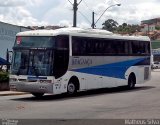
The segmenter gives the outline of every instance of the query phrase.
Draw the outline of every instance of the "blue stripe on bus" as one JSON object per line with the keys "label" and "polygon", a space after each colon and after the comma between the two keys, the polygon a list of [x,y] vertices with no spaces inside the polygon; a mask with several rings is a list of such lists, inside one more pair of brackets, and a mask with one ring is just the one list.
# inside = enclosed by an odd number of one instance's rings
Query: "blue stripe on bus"
{"label": "blue stripe on bus", "polygon": [[147,59],[149,58],[139,58],[141,59],[137,59],[126,61],[115,63],[102,65],[90,67],[78,69],[72,70],[74,71],[84,73],[96,75],[105,76],[112,77],[116,78],[125,79],[125,72],[128,71],[126,70],[132,66],[137,65],[139,63],[143,62]]}

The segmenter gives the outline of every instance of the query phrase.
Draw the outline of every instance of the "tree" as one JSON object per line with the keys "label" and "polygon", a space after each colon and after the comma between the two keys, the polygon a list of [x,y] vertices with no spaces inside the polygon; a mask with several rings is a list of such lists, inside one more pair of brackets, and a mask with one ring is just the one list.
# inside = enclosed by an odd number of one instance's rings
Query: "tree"
{"label": "tree", "polygon": [[103,26],[102,29],[107,30],[112,32],[115,31],[116,27],[117,29],[118,23],[112,19],[109,19],[105,21],[102,25]]}
{"label": "tree", "polygon": [[128,26],[128,24],[127,23],[123,23],[122,26],[124,28]]}
{"label": "tree", "polygon": [[112,19],[109,19],[105,21],[102,25],[103,27],[101,28],[112,32],[113,32],[121,34],[130,34],[130,35],[136,32],[140,32],[141,31],[141,27],[138,25],[124,23],[120,25],[118,25],[118,23]]}
{"label": "tree", "polygon": [[120,25],[116,28],[116,32],[119,33],[128,34],[132,34],[136,32],[140,32],[141,28],[139,25],[135,25],[133,24],[131,25],[126,23],[122,23],[124,24]]}
{"label": "tree", "polygon": [[160,26],[156,26],[155,28],[156,30],[160,30]]}

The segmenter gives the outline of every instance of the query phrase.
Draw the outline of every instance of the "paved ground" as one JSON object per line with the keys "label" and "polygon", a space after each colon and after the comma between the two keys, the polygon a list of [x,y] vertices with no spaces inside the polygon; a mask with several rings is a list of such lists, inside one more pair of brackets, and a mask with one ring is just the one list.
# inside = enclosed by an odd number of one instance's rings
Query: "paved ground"
{"label": "paved ground", "polygon": [[117,88],[97,90],[87,92],[83,92],[79,93],[76,97],[69,97],[62,95],[54,96],[50,95],[46,95],[43,99],[35,99],[32,95],[28,94],[9,96],[0,96],[0,118],[24,119],[50,119],[48,118],[55,119],[111,119],[126,119],[135,118],[139,119],[148,118],[152,118],[156,119],[160,118],[160,70],[156,70],[152,72],[152,80],[144,84],[138,86],[133,90],[126,90],[123,88]]}

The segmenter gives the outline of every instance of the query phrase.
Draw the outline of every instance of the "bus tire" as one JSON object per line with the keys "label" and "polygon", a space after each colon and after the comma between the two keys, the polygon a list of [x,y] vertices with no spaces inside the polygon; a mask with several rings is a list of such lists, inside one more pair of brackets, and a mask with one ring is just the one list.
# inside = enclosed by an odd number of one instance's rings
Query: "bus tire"
{"label": "bus tire", "polygon": [[72,95],[76,94],[77,90],[75,83],[71,81],[71,82],[68,83],[67,90],[68,95]]}
{"label": "bus tire", "polygon": [[133,89],[135,86],[136,82],[136,78],[134,74],[130,74],[129,78],[128,79],[128,83],[127,88],[129,89]]}
{"label": "bus tire", "polygon": [[44,94],[45,93],[33,93],[31,94],[37,98],[41,98]]}

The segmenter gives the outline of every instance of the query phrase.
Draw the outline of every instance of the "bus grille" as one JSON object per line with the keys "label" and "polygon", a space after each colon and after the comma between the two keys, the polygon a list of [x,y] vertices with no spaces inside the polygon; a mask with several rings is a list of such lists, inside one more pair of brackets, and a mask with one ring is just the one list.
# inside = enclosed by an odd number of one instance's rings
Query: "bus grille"
{"label": "bus grille", "polygon": [[17,79],[21,82],[37,82],[37,80],[33,80],[23,79]]}
{"label": "bus grille", "polygon": [[149,78],[149,67],[145,67],[144,70],[144,80],[150,79]]}

